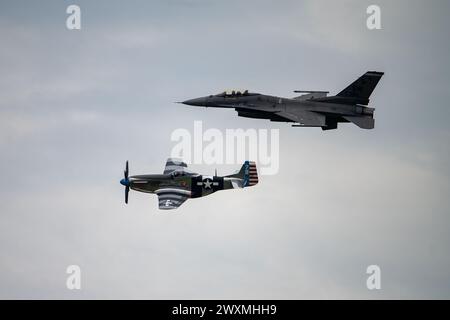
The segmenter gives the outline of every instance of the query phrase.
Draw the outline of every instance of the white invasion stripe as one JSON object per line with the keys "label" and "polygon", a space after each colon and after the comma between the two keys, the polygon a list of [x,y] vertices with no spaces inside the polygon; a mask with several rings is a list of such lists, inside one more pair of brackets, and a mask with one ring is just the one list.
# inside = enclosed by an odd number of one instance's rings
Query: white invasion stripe
{"label": "white invasion stripe", "polygon": [[162,199],[163,198],[187,198],[191,197],[191,195],[180,193],[169,192],[165,193],[160,193],[158,194],[158,198]]}
{"label": "white invasion stripe", "polygon": [[158,198],[171,198],[169,197],[178,198],[188,198],[191,196],[180,193],[168,192],[163,192],[165,193],[160,193],[158,194]]}
{"label": "white invasion stripe", "polygon": [[159,194],[158,197],[160,199],[167,198],[171,198],[184,199],[188,198],[188,196],[183,194],[167,193],[162,193],[164,194]]}
{"label": "white invasion stripe", "polygon": [[177,203],[181,203],[188,199],[186,197],[182,197],[180,196],[178,197],[164,197],[166,198],[159,197],[159,202],[167,202],[165,201],[170,200],[170,202]]}
{"label": "white invasion stripe", "polygon": [[172,195],[170,196],[160,196],[159,198],[159,202],[164,202],[168,200],[169,200],[173,202],[182,202],[186,200],[188,198],[184,196],[176,196]]}
{"label": "white invasion stripe", "polygon": [[191,195],[182,194],[170,193],[161,193],[163,194],[158,194],[158,198],[161,199],[169,198],[186,199],[191,197]]}
{"label": "white invasion stripe", "polygon": [[163,199],[159,199],[159,202],[167,202],[165,201],[170,200],[170,202],[176,203],[176,202],[178,203],[183,202],[187,200],[187,198],[165,198]]}
{"label": "white invasion stripe", "polygon": [[188,198],[182,198],[180,199],[160,199],[159,204],[159,209],[173,209],[177,208],[183,204],[187,199]]}
{"label": "white invasion stripe", "polygon": [[154,192],[157,194],[161,194],[166,192],[169,193],[174,193],[186,195],[190,196],[191,195],[191,191],[186,190],[182,189],[172,188],[162,188],[164,189],[159,189]]}

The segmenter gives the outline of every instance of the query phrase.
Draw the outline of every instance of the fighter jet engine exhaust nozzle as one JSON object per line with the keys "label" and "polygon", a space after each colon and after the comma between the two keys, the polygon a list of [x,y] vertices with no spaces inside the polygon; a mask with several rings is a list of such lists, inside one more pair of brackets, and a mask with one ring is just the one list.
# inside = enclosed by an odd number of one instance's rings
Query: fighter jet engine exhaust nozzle
{"label": "fighter jet engine exhaust nozzle", "polygon": [[121,180],[120,183],[125,186],[125,202],[127,205],[128,201],[128,196],[130,188],[130,183],[128,178],[129,176],[129,168],[128,161],[126,161],[126,167],[124,171],[124,179]]}

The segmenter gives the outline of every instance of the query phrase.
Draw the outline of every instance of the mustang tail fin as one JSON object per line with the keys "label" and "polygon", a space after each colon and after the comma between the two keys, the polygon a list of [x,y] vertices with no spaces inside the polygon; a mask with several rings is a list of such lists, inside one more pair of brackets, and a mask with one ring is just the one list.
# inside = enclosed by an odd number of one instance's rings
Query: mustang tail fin
{"label": "mustang tail fin", "polygon": [[258,176],[257,172],[256,163],[252,161],[245,161],[240,170],[240,171],[235,174],[227,176],[228,177],[236,178],[244,180],[243,181],[243,187],[246,187],[256,185],[258,182]]}

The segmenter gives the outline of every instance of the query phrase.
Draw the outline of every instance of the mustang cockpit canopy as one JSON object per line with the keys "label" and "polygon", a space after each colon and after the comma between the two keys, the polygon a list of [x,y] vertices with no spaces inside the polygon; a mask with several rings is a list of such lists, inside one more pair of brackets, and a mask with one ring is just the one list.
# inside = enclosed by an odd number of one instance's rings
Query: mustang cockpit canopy
{"label": "mustang cockpit canopy", "polygon": [[191,176],[196,174],[188,169],[184,168],[182,169],[177,169],[171,172],[170,175],[173,177],[171,178],[186,176]]}

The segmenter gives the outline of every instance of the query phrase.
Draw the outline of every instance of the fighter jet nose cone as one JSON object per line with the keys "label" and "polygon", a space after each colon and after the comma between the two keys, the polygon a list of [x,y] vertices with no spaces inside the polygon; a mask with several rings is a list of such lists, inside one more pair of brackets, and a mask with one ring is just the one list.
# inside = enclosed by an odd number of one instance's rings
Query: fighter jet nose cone
{"label": "fighter jet nose cone", "polygon": [[121,179],[120,181],[120,185],[121,184],[125,186],[129,186],[129,180],[127,179]]}
{"label": "fighter jet nose cone", "polygon": [[206,102],[204,98],[195,98],[197,99],[192,99],[181,102],[186,105],[197,106],[205,106]]}

